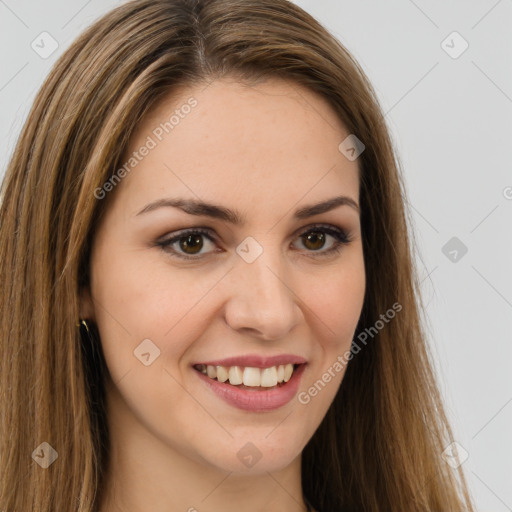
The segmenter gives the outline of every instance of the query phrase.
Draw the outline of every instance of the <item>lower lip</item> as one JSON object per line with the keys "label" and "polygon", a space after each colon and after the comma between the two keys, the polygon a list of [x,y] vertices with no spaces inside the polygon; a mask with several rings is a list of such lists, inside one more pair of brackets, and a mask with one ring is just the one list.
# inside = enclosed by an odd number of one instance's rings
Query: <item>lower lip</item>
{"label": "lower lip", "polygon": [[212,379],[197,370],[193,369],[198,375],[209,387],[216,394],[227,403],[237,408],[254,412],[260,412],[271,411],[282,407],[291,401],[296,394],[299,386],[301,377],[306,365],[301,363],[294,371],[290,380],[279,387],[265,391],[261,390],[249,390],[238,388],[235,386]]}

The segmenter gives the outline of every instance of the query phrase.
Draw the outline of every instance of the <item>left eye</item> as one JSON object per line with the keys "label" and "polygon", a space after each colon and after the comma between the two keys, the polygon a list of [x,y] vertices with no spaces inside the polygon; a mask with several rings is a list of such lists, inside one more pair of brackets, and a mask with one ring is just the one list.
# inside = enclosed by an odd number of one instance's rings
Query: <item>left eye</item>
{"label": "left eye", "polygon": [[[333,226],[311,226],[299,235],[299,239],[309,252],[318,254],[312,254],[309,256],[319,257],[339,252],[343,245],[348,244],[350,240],[347,234],[342,230]],[[198,259],[202,256],[201,252],[205,245],[204,242],[205,237],[214,247],[215,243],[214,238],[209,230],[206,230],[197,228],[184,231],[168,239],[155,243],[159,246],[166,252],[170,252],[174,256],[184,259]],[[322,250],[324,247],[329,237],[334,240],[326,250]]]}
{"label": "left eye", "polygon": [[316,252],[323,249],[329,236],[333,241],[329,248],[319,253],[319,255],[322,255],[330,253],[334,251],[338,252],[341,248],[341,247],[349,242],[347,234],[343,231],[338,229],[323,227],[318,228],[311,228],[300,235],[299,240],[301,240],[304,246],[314,252]]}

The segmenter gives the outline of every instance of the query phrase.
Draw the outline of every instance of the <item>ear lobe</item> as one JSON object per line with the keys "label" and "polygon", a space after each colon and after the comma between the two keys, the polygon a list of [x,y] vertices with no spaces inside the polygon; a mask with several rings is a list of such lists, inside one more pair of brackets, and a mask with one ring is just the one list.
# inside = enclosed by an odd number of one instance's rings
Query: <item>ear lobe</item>
{"label": "ear lobe", "polygon": [[80,319],[89,319],[95,321],[94,305],[92,299],[91,293],[90,292],[89,287],[83,287],[80,292],[80,296],[79,300],[80,304],[79,311],[80,309]]}

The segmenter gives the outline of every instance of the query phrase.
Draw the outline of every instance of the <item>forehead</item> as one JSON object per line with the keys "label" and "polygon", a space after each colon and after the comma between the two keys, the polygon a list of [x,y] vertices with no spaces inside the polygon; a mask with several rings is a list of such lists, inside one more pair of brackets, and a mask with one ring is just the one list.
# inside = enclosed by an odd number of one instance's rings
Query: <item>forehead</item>
{"label": "forehead", "polygon": [[224,78],[213,82],[184,87],[171,93],[152,109],[136,128],[123,159],[131,170],[119,187],[123,200],[130,202],[130,212],[134,211],[145,200],[151,200],[164,195],[176,195],[213,200],[217,203],[244,204],[258,206],[264,199],[266,208],[285,202],[291,206],[303,198],[308,203],[339,191],[358,199],[359,173],[357,161],[348,161],[337,147],[349,134],[337,115],[325,99],[299,84],[279,79],[270,79],[255,86]]}

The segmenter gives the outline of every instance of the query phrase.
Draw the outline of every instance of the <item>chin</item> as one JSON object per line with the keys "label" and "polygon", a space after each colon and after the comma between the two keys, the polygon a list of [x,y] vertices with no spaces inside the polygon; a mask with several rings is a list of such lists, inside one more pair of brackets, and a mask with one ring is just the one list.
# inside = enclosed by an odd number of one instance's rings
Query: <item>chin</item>
{"label": "chin", "polygon": [[270,430],[266,429],[264,433],[256,435],[237,436],[228,440],[225,444],[211,440],[218,448],[214,451],[209,447],[207,453],[203,453],[202,458],[210,465],[227,472],[256,475],[277,472],[287,467],[300,457],[304,444],[301,436],[286,435],[285,430],[273,439],[274,433]]}

